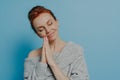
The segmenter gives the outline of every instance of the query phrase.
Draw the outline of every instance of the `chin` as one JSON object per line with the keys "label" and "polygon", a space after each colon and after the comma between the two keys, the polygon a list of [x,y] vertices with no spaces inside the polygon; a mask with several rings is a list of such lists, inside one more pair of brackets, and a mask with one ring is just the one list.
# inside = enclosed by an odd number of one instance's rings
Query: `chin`
{"label": "chin", "polygon": [[56,40],[56,38],[49,38],[47,39],[51,42]]}
{"label": "chin", "polygon": [[51,42],[56,40],[56,35],[52,36],[50,39],[48,36],[48,40]]}

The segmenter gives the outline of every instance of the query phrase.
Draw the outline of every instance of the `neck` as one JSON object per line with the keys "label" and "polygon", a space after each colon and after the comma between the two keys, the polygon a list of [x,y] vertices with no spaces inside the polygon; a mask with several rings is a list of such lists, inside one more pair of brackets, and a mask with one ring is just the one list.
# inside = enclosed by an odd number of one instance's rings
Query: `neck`
{"label": "neck", "polygon": [[52,51],[57,52],[58,48],[64,43],[64,41],[60,39],[60,37],[56,38],[56,40],[49,42],[49,43],[51,50],[54,50]]}
{"label": "neck", "polygon": [[59,36],[58,39],[57,37],[54,41],[50,41],[49,43],[50,47],[54,46],[62,41]]}

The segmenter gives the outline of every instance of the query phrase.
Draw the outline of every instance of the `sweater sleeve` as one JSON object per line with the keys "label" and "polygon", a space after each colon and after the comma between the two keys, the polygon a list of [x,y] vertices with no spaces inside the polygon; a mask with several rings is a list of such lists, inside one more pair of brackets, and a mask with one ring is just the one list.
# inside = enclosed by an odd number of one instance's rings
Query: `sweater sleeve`
{"label": "sweater sleeve", "polygon": [[70,80],[89,80],[89,75],[88,74],[87,67],[84,57],[83,52],[83,48],[81,52],[81,50],[79,50],[80,55],[71,65],[72,68],[70,72]]}
{"label": "sweater sleeve", "polygon": [[36,59],[27,58],[26,60],[25,58],[24,69],[24,80],[45,80],[46,76],[47,64],[41,62],[36,60]]}

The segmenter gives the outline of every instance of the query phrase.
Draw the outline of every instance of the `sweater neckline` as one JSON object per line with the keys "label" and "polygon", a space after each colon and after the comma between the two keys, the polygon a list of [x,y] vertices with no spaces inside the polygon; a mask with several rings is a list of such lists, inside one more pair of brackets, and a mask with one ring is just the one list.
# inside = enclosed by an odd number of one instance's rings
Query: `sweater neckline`
{"label": "sweater neckline", "polygon": [[53,56],[56,56],[62,53],[68,46],[71,42],[71,41],[67,42],[66,44],[60,52],[55,52]]}
{"label": "sweater neckline", "polygon": [[[66,49],[68,45],[72,43],[72,41],[67,42],[66,44],[60,52],[58,52],[54,53],[53,57],[57,57]],[[25,59],[26,60],[32,60],[30,59],[34,60],[32,59],[38,59],[42,56],[38,56],[34,57],[30,57]]]}

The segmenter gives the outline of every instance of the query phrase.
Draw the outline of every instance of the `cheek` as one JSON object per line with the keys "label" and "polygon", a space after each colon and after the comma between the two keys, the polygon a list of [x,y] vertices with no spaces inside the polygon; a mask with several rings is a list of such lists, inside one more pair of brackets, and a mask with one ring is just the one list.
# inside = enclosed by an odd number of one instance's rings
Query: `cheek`
{"label": "cheek", "polygon": [[55,30],[58,30],[58,25],[54,25],[52,28]]}
{"label": "cheek", "polygon": [[39,32],[38,35],[42,38],[46,36],[46,33],[44,32]]}

